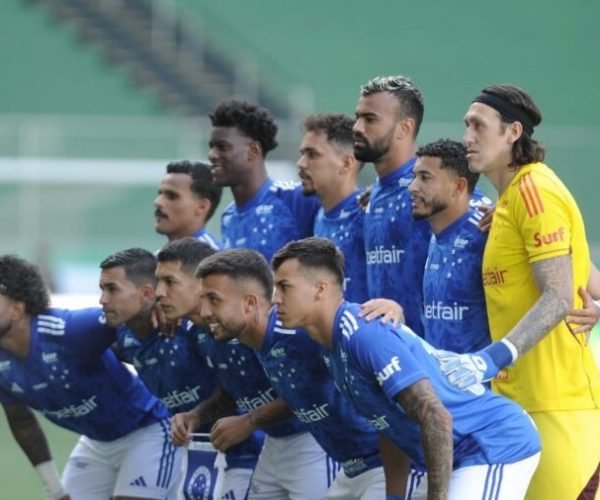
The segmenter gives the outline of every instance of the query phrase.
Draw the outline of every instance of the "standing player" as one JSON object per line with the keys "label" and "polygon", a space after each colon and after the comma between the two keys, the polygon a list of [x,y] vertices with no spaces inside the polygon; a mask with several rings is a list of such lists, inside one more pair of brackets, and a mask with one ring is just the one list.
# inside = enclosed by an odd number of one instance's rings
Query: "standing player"
{"label": "standing player", "polygon": [[166,236],[169,241],[188,236],[194,237],[208,244],[216,249],[221,248],[218,240],[208,233],[205,226],[214,213],[221,199],[222,189],[213,183],[210,166],[200,162],[184,160],[170,162],[166,168],[166,174],[163,178],[159,187],[158,195],[154,202],[155,208],[155,228],[157,232]]}
{"label": "standing player", "polygon": [[[361,88],[361,95],[356,107],[356,121],[354,127],[354,154],[359,161],[373,163],[378,177],[373,187],[364,223],[368,286],[370,297],[386,297],[394,300],[403,306],[407,325],[419,335],[423,332],[421,319],[423,300],[421,289],[416,284],[421,285],[431,231],[426,221],[413,219],[411,198],[407,188],[412,180],[415,161],[416,140],[424,113],[423,98],[418,88],[405,76],[375,77]],[[481,194],[476,191],[474,199],[481,200]]]}
{"label": "standing player", "polygon": [[542,163],[545,152],[541,144],[532,137],[535,127],[541,123],[541,112],[526,91],[511,85],[494,85],[485,88],[473,101],[465,116],[466,131],[464,137],[470,169],[487,177],[497,190],[499,196],[483,258],[483,281],[493,343],[475,355],[448,359],[445,366],[451,380],[460,387],[496,377],[491,384],[495,390],[521,404],[532,416],[541,434],[543,450],[539,469],[533,479],[527,498],[593,498],[597,487],[597,471],[600,460],[600,376],[585,334],[573,334],[565,321],[567,313],[578,301],[574,290],[585,287],[588,280],[590,261],[583,220],[573,196],[552,170]]}
{"label": "standing player", "polygon": [[[178,327],[172,336],[165,336],[152,326],[151,314],[155,304],[156,270],[156,259],[150,252],[139,248],[131,248],[111,255],[101,262],[100,288],[102,292],[100,301],[108,324],[117,328],[116,350],[122,359],[132,364],[148,389],[159,398],[172,414],[187,411],[213,396],[218,385],[215,372],[197,352],[194,339],[183,326]],[[261,437],[253,434],[250,439],[229,449],[227,455],[227,469],[224,476],[223,499],[244,498],[262,443]],[[212,472],[214,459],[209,463],[202,462],[192,467],[188,463],[184,492],[187,498],[195,497],[188,490],[194,486],[189,482],[201,465]],[[202,258],[216,252],[210,245],[185,237],[173,245],[186,246],[186,240],[192,240],[194,248],[199,250]],[[208,433],[213,422],[209,422],[200,432]],[[215,487],[215,482],[209,481],[207,487]]]}
{"label": "standing player", "polygon": [[417,159],[414,169],[414,178],[408,188],[412,198],[412,215],[417,220],[427,220],[431,227],[432,233],[423,280],[423,319],[425,340],[436,348],[463,353],[481,349],[490,343],[489,328],[481,275],[481,265],[487,234],[479,230],[480,212],[470,206],[470,200],[480,174],[470,172],[466,158],[466,148],[460,143],[444,139],[420,147],[416,152]]}
{"label": "standing player", "polygon": [[[241,415],[224,416],[222,398],[215,397],[201,403],[192,410],[174,416],[171,423],[174,443],[181,445],[189,441],[189,434],[202,424],[216,420],[211,433],[211,441],[216,448],[223,451],[245,439],[254,431],[263,427],[266,435],[265,443],[258,460],[249,491],[249,499],[268,499],[289,498],[295,500],[320,498],[327,488],[334,472],[333,464],[299,420],[292,414],[271,385],[254,352],[236,339],[223,343],[217,343],[211,334],[196,325],[204,324],[200,316],[200,282],[196,279],[195,272],[203,257],[200,243],[188,238],[170,243],[159,252],[157,271],[158,283],[156,295],[168,321],[185,318],[196,324],[188,324],[188,335],[194,336],[198,350],[209,365],[215,368],[219,382],[224,390],[234,398]],[[280,423],[282,412],[287,412],[288,419]]]}
{"label": "standing player", "polygon": [[265,165],[266,155],[277,146],[276,136],[277,127],[268,111],[244,101],[231,100],[220,103],[210,115],[213,128],[211,133],[209,159],[212,165],[212,173],[215,185],[231,187],[234,202],[223,212],[221,230],[225,248],[245,247],[257,250],[269,260],[275,251],[289,241],[305,237],[312,234],[315,215],[318,209],[316,197],[303,197],[300,185],[296,183],[273,181],[268,177]]}
{"label": "standing player", "polygon": [[27,262],[15,256],[1,256],[0,262],[0,398],[14,437],[44,480],[54,499],[64,494],[43,442],[36,441],[40,432],[27,407],[37,409],[55,424],[83,435],[71,454],[63,475],[62,486],[72,500],[97,500],[134,498],[165,499],[173,492],[179,476],[181,453],[169,443],[167,409],[117,359],[109,347],[114,339],[115,331],[107,326],[100,309],[92,308],[73,311],[49,308],[49,297],[39,271]]}
{"label": "standing player", "polygon": [[[517,405],[479,385],[468,391],[461,391],[449,384],[440,371],[435,349],[404,326],[395,327],[375,322],[367,322],[359,316],[360,306],[343,301],[343,256],[330,241],[317,238],[307,238],[287,245],[274,256],[275,286],[274,302],[278,307],[278,314],[285,328],[300,326],[306,329],[310,336],[325,347],[333,376],[340,390],[371,423],[399,448],[400,456],[404,456],[405,468],[398,468],[398,474],[405,473],[408,459],[428,470],[428,498],[452,499],[483,498],[514,500],[522,498],[539,459],[539,440],[531,420]],[[403,498],[404,492],[387,490]]]}
{"label": "standing player", "polygon": [[[376,431],[367,420],[357,414],[346,399],[335,387],[323,359],[323,349],[303,331],[283,328],[277,318],[277,312],[271,302],[273,292],[272,271],[263,257],[254,250],[236,249],[224,251],[204,260],[198,268],[197,277],[201,279],[202,292],[201,313],[204,320],[211,325],[211,331],[219,343],[237,338],[255,351],[274,388],[327,453],[342,465],[342,470],[324,498],[346,500],[354,499],[379,500],[385,496],[385,484]],[[255,306],[251,309],[243,307],[249,301]]]}
{"label": "standing player", "polygon": [[314,235],[332,240],[345,255],[346,269],[345,295],[352,301],[362,303],[368,299],[366,272],[366,260],[364,244],[363,226],[364,212],[358,201],[361,192],[358,188],[357,180],[362,163],[356,160],[353,152],[352,119],[344,115],[326,114],[309,116],[304,121],[304,134],[300,148],[301,156],[297,164],[304,195],[316,195],[321,204],[315,220]]}

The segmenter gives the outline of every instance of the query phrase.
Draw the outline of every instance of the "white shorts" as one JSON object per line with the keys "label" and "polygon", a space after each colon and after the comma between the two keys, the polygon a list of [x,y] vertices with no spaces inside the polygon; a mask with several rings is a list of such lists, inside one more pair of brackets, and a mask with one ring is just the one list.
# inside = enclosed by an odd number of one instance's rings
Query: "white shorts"
{"label": "white shorts", "polygon": [[62,479],[63,487],[72,500],[106,500],[112,496],[126,496],[153,499],[175,498],[176,494],[175,489],[178,483],[181,469],[182,450],[171,444],[168,421],[162,421],[136,430],[121,438],[108,442],[97,441],[81,436],[70,456],[64,471]]}
{"label": "white shorts", "polygon": [[267,436],[250,483],[248,500],[279,500],[283,499],[296,500],[321,499],[335,478],[339,465],[330,458],[317,443],[312,435],[308,432],[278,438]]}
{"label": "white shorts", "polygon": [[[448,500],[463,500],[467,498],[475,498],[483,500],[523,500],[529,484],[539,462],[540,452],[534,455],[520,461],[508,464],[487,464],[462,467],[453,471],[450,480]],[[426,498],[427,483],[425,475],[418,488],[414,491],[413,496],[407,496],[408,500]]]}
{"label": "white shorts", "polygon": [[384,499],[386,495],[385,478],[383,467],[378,467],[368,470],[354,477],[350,478],[341,469],[334,482],[324,495],[324,500],[379,500]]}

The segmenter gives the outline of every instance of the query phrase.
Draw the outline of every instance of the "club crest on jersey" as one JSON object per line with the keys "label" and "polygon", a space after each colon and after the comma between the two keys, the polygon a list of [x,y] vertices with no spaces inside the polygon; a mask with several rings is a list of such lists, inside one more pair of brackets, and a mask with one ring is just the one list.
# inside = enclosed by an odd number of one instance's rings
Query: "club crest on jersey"
{"label": "club crest on jersey", "polygon": [[393,374],[401,371],[400,361],[398,356],[394,356],[386,366],[380,371],[376,373],[376,378],[380,386],[382,386],[384,382],[390,378]]}
{"label": "club crest on jersey", "polygon": [[285,348],[281,347],[277,348],[272,348],[270,352],[271,356],[276,358],[285,356],[286,352]]}
{"label": "club crest on jersey", "polygon": [[468,239],[462,238],[459,236],[458,235],[454,242],[454,245],[452,245],[456,248],[464,248],[468,245],[469,241]]}
{"label": "club crest on jersey", "polygon": [[274,206],[272,205],[260,205],[256,207],[255,211],[257,215],[270,215],[273,211]]}
{"label": "club crest on jersey", "polygon": [[44,363],[49,364],[54,363],[58,361],[58,356],[56,352],[51,352],[47,353],[43,352],[42,355],[42,359]]}

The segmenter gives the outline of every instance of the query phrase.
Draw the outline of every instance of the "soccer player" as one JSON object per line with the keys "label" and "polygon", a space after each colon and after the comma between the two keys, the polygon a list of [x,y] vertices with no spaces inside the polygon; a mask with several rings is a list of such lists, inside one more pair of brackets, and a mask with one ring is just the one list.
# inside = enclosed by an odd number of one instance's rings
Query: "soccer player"
{"label": "soccer player", "polygon": [[361,191],[357,183],[358,176],[362,163],[354,158],[352,129],[354,121],[349,116],[338,114],[326,114],[322,115],[311,115],[304,120],[304,134],[300,148],[301,156],[297,164],[304,195],[316,195],[321,205],[315,220],[314,235],[330,239],[335,242],[345,256],[346,270],[345,295],[354,302],[362,303],[368,300],[366,272],[366,258],[364,244],[363,226],[364,212],[358,201]]}
{"label": "soccer player", "polygon": [[[102,261],[100,279],[101,296],[100,301],[108,324],[117,328],[117,340],[115,348],[121,359],[132,364],[148,389],[159,398],[172,414],[187,411],[213,396],[218,384],[215,372],[197,352],[194,338],[180,325],[171,336],[162,335],[152,324],[151,315],[155,304],[156,270],[157,263],[152,253],[140,248],[132,248],[114,253]],[[224,473],[223,498],[243,498],[248,488],[250,478],[262,445],[262,436],[252,434],[249,439],[229,449],[226,455],[227,469]],[[213,471],[214,458],[209,454],[210,463],[200,460],[192,468],[191,459],[187,465],[183,490],[187,498],[196,498],[192,493],[194,486],[191,480],[200,467]],[[192,247],[206,257],[216,252],[209,244],[190,238],[184,238],[177,241],[176,246],[185,247],[187,239],[193,242]],[[217,481],[209,481],[205,486],[212,489],[202,493],[206,496],[211,495]],[[209,432],[212,421],[198,431],[205,433]],[[206,456],[196,453],[191,458]]]}
{"label": "soccer player", "polygon": [[417,160],[414,169],[414,178],[408,188],[412,198],[412,216],[418,220],[427,220],[431,227],[432,233],[423,279],[423,319],[425,340],[436,348],[462,353],[476,351],[490,344],[489,328],[481,275],[481,265],[487,233],[481,232],[478,225],[482,216],[481,212],[470,206],[470,200],[480,174],[469,172],[466,156],[466,148],[460,143],[445,138],[420,147],[416,153]]}
{"label": "soccer player", "polygon": [[573,334],[565,321],[568,311],[580,302],[574,291],[587,285],[590,261],[582,216],[572,195],[552,170],[543,163],[545,152],[541,144],[532,137],[542,118],[540,111],[529,94],[514,85],[493,85],[485,88],[472,102],[465,116],[466,130],[464,136],[470,169],[487,177],[497,190],[499,196],[483,258],[482,275],[493,343],[478,353],[449,359],[445,364],[450,380],[460,387],[491,379],[495,390],[519,403],[531,414],[541,434],[543,451],[539,468],[532,481],[527,498],[593,498],[597,485],[597,471],[600,460],[600,376],[585,334]]}
{"label": "soccer player", "polygon": [[[385,481],[379,451],[377,432],[364,417],[360,416],[335,387],[323,359],[323,348],[309,337],[305,331],[283,328],[271,303],[273,292],[272,272],[266,260],[257,251],[242,249],[224,250],[204,260],[198,268],[196,276],[201,280],[202,293],[201,314],[219,343],[237,338],[255,351],[274,388],[327,453],[341,464],[343,470],[325,495],[326,499],[348,499],[379,500],[385,496]],[[243,306],[251,302],[252,308]]]}
{"label": "soccer player", "polygon": [[[361,88],[361,95],[356,106],[354,130],[354,154],[359,161],[373,163],[378,177],[372,189],[364,223],[368,286],[370,297],[385,297],[394,300],[403,306],[407,325],[420,336],[423,332],[421,318],[423,303],[422,291],[416,284],[422,284],[427,251],[431,232],[426,221],[413,219],[411,198],[407,188],[412,180],[415,161],[416,139],[423,118],[424,106],[422,92],[405,76],[388,76],[373,78]],[[477,190],[473,201],[486,201]]]}
{"label": "soccer player", "polygon": [[221,231],[225,248],[245,247],[257,250],[269,261],[275,251],[289,241],[312,235],[314,219],[319,206],[316,197],[303,197],[301,187],[298,183],[274,181],[268,177],[265,162],[266,155],[277,146],[276,136],[277,128],[273,118],[267,110],[244,101],[233,100],[220,103],[210,115],[212,126],[208,157],[212,165],[213,180],[217,186],[230,186],[234,201],[222,214]]}
{"label": "soccer player", "polygon": [[209,165],[195,161],[182,160],[169,163],[166,167],[166,173],[160,184],[157,197],[154,202],[155,208],[155,228],[157,232],[166,236],[169,241],[184,237],[194,237],[210,245],[216,249],[220,248],[220,243],[215,237],[208,233],[205,227],[217,208],[221,199],[222,189],[213,182]]}
{"label": "soccer player", "polygon": [[[175,415],[171,423],[173,441],[180,446],[189,440],[189,434],[202,424],[216,420],[211,432],[211,443],[222,452],[245,439],[254,431],[272,422],[272,414],[279,416],[288,408],[272,387],[253,350],[240,343],[237,339],[222,343],[216,342],[211,334],[201,327],[204,323],[200,315],[200,282],[196,279],[195,272],[203,257],[199,242],[187,239],[170,243],[159,252],[157,271],[158,283],[156,295],[168,321],[185,317],[191,321],[187,323],[188,334],[195,337],[197,349],[208,364],[216,369],[219,382],[224,390],[235,400],[241,415],[224,416],[223,405],[229,402],[217,397],[204,401],[190,411]],[[333,463],[298,419],[288,410],[288,419],[264,428],[266,436],[250,486],[249,499],[268,499],[289,498],[295,500],[321,498],[330,483],[331,476],[335,471]]]}
{"label": "soccer player", "polygon": [[[480,385],[463,392],[450,384],[440,370],[437,351],[403,325],[396,327],[360,318],[358,305],[344,301],[342,289],[343,279],[343,256],[330,241],[318,238],[309,238],[288,244],[274,256],[275,284],[274,302],[278,308],[278,314],[284,328],[304,327],[310,336],[325,347],[332,374],[339,388],[361,414],[398,447],[399,458],[404,457],[405,467],[398,467],[397,475],[406,474],[408,458],[418,467],[427,469],[429,498],[494,498],[512,500],[523,498],[531,476],[539,460],[539,439],[531,420],[518,405]],[[405,495],[405,491],[391,491],[387,494]]]}
{"label": "soccer player", "polygon": [[[114,340],[115,330],[107,325],[99,308],[72,310],[49,308],[49,295],[37,268],[15,256],[0,256],[0,399],[15,438],[44,481],[50,498],[60,498],[66,494],[73,500],[97,500],[134,498],[165,499],[173,493],[179,477],[181,452],[170,443],[168,429],[168,412],[158,399],[151,395],[139,379],[128,371],[108,348]],[[82,435],[71,454],[63,474],[62,489],[44,441],[39,441],[40,431],[28,408],[36,409],[57,425]]]}

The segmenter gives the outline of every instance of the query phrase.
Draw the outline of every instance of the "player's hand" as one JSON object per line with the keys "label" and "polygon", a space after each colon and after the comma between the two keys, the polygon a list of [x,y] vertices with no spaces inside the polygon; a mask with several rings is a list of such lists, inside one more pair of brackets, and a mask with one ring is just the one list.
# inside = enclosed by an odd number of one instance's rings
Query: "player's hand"
{"label": "player's hand", "polygon": [[586,333],[585,342],[587,344],[592,330],[600,318],[600,308],[594,301],[592,297],[586,289],[580,286],[578,292],[583,302],[583,309],[571,309],[566,318],[567,325],[573,334]]}
{"label": "player's hand", "polygon": [[372,184],[366,187],[358,197],[358,204],[360,208],[364,211],[367,209],[369,202],[372,189]]}
{"label": "player's hand", "polygon": [[499,370],[495,369],[484,358],[484,356],[476,354],[459,354],[448,352],[444,352],[437,355],[441,370],[450,383],[462,390],[465,390],[474,385],[491,380],[497,374]]}
{"label": "player's hand", "polygon": [[199,426],[199,419],[195,412],[193,410],[175,414],[171,419],[170,423],[171,427],[171,441],[177,446],[184,446],[188,444],[191,438],[190,434]]}
{"label": "player's hand", "polygon": [[179,321],[167,321],[163,311],[157,301],[154,306],[151,313],[151,318],[152,326],[160,330],[161,335],[168,337],[174,337],[177,328],[179,324]]}
{"label": "player's hand", "polygon": [[217,450],[224,452],[232,446],[235,445],[248,438],[255,429],[247,415],[224,417],[216,421],[211,430],[210,441]]}
{"label": "player's hand", "polygon": [[496,207],[482,204],[477,207],[477,210],[481,212],[483,216],[478,225],[481,232],[489,232]]}
{"label": "player's hand", "polygon": [[368,321],[379,318],[381,323],[385,324],[389,322],[394,326],[405,322],[405,320],[402,307],[396,302],[390,299],[377,298],[369,300],[361,305],[359,316]]}

